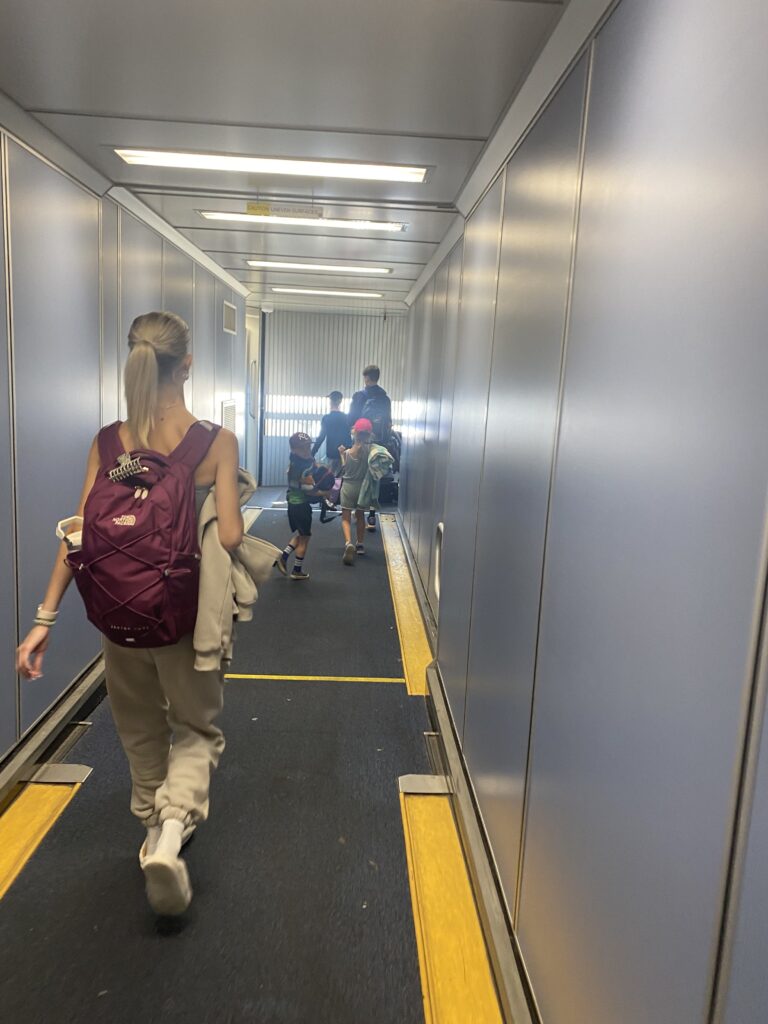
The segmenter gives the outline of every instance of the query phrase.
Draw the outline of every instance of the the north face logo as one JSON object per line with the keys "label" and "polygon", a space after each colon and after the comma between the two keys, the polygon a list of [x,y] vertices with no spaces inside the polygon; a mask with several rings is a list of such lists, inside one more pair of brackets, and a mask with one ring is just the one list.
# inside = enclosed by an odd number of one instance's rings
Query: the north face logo
{"label": "the north face logo", "polygon": [[136,523],[136,515],[123,515],[118,517],[113,518],[113,524],[117,526],[134,526]]}

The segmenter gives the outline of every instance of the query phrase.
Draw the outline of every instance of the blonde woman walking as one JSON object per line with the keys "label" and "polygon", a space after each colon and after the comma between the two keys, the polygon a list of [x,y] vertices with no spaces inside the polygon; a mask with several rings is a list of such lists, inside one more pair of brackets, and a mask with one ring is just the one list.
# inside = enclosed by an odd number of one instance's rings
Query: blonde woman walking
{"label": "blonde woman walking", "polygon": [[150,904],[159,914],[180,914],[188,907],[192,893],[187,867],[180,855],[183,843],[207,816],[210,774],[224,749],[224,736],[214,723],[222,707],[222,671],[195,671],[192,637],[197,610],[197,584],[200,556],[197,544],[196,515],[214,484],[219,542],[228,551],[236,550],[242,542],[237,440],[231,432],[197,420],[185,407],[184,388],[191,364],[189,327],[174,313],[152,312],[135,318],[129,333],[129,354],[124,371],[127,420],[100,431],[90,448],[78,515],[84,518],[81,545],[73,534],[63,542],[33,626],[17,651],[17,670],[30,681],[39,678],[61,601],[75,573],[90,619],[104,632],[106,685],[117,730],[129,762],[132,780],[131,810],[147,829],[139,856]]}

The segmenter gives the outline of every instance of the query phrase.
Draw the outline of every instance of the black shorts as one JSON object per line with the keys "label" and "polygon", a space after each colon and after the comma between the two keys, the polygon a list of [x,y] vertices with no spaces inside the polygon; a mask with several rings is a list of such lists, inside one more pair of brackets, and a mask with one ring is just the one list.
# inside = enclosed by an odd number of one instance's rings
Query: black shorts
{"label": "black shorts", "polygon": [[289,524],[292,530],[299,533],[300,536],[310,537],[312,530],[312,507],[308,502],[294,503],[288,502],[288,516]]}

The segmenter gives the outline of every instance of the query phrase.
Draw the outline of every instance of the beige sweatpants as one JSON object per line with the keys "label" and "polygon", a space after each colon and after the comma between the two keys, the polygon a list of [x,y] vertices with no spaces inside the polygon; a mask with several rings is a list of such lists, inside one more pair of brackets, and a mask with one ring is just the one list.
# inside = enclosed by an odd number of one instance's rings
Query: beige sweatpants
{"label": "beige sweatpants", "polygon": [[128,649],[104,640],[106,685],[117,730],[129,762],[132,780],[131,810],[147,827],[172,817],[189,823],[205,820],[208,814],[210,773],[217,765],[225,744],[222,732],[213,723],[223,705],[223,684],[221,671],[198,672],[194,668],[194,654],[191,634],[172,646],[147,649]]}

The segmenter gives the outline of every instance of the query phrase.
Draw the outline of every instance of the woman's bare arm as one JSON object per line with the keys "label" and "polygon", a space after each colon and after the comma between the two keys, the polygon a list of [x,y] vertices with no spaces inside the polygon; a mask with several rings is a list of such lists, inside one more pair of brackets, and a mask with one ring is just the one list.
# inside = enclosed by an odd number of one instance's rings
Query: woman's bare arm
{"label": "woman's bare arm", "polygon": [[240,491],[238,481],[239,458],[237,438],[231,431],[221,428],[215,442],[217,461],[215,485],[215,497],[219,538],[223,547],[229,551],[235,550],[242,542],[244,527],[240,506]]}
{"label": "woman's bare arm", "polygon": [[[17,649],[17,671],[28,679],[41,678],[43,657],[49,643],[50,627],[35,625]],[[41,607],[46,611],[56,612],[74,574],[65,561],[68,550],[66,544],[61,542]],[[83,515],[85,503],[94,483],[99,470],[98,440],[94,439],[89,452],[84,483],[77,512],[79,516]]]}

